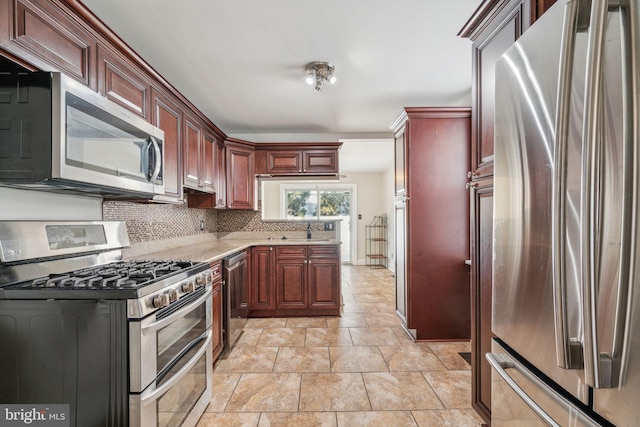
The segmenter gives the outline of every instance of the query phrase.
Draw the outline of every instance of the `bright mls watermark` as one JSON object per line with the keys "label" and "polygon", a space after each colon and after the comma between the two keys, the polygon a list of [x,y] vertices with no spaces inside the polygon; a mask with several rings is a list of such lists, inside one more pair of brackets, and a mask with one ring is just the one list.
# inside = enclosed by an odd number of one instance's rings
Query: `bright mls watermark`
{"label": "bright mls watermark", "polygon": [[30,426],[47,427],[69,427],[70,423],[69,418],[69,404],[4,404],[0,404],[0,427]]}

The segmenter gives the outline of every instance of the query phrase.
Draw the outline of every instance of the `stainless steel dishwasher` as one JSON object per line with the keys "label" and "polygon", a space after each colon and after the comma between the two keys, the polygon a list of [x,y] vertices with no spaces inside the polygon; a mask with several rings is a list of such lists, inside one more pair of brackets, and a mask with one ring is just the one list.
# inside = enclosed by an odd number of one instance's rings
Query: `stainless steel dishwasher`
{"label": "stainless steel dishwasher", "polygon": [[247,320],[248,312],[248,292],[249,288],[248,259],[248,252],[244,250],[223,259],[223,273],[224,285],[223,289],[224,303],[223,331],[224,347],[225,348],[223,358],[232,349],[237,341],[240,337]]}

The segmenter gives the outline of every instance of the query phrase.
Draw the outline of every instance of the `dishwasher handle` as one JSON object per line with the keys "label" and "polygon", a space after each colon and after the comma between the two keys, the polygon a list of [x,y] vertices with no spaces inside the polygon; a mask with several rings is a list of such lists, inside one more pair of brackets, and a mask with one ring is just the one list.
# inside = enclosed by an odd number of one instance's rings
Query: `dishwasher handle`
{"label": "dishwasher handle", "polygon": [[224,264],[227,269],[233,269],[236,265],[240,263],[247,258],[247,254],[246,250],[241,252],[233,255],[229,257],[224,259]]}

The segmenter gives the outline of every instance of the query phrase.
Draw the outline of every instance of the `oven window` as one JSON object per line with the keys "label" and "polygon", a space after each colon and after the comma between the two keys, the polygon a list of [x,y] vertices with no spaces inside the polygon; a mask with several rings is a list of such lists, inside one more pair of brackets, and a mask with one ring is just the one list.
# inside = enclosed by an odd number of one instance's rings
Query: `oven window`
{"label": "oven window", "polygon": [[[202,395],[206,391],[207,383],[207,374],[206,351],[191,370],[156,401],[156,406],[158,426],[164,426],[171,427],[181,425],[190,414],[196,404]],[[190,359],[187,354],[184,358],[185,362]],[[179,366],[174,368],[179,371]]]}
{"label": "oven window", "polygon": [[171,361],[180,356],[183,351],[192,343],[204,334],[207,328],[207,324],[206,302],[202,302],[184,316],[178,318],[173,322],[157,331],[157,347],[156,351],[157,365],[157,372],[160,373],[169,365]]}

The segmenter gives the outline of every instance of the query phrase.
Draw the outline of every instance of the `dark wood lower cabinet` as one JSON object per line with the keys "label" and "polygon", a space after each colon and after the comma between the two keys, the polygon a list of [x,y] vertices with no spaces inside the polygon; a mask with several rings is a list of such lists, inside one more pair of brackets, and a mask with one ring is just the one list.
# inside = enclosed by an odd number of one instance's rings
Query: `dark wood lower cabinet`
{"label": "dark wood lower cabinet", "polygon": [[338,312],[340,308],[341,278],[340,247],[332,245],[330,246],[309,246],[307,267],[309,306],[310,310],[330,310]]}
{"label": "dark wood lower cabinet", "polygon": [[282,245],[272,247],[254,247],[252,251],[252,271],[250,317],[286,316],[339,315],[341,282],[340,269],[340,247],[336,245]]}
{"label": "dark wood lower cabinet", "polygon": [[212,346],[214,363],[222,352],[223,350],[223,333],[222,329],[223,307],[222,281],[221,272],[221,262],[219,261],[212,264],[213,273],[212,298]]}
{"label": "dark wood lower cabinet", "polygon": [[485,421],[490,422],[491,396],[491,368],[484,355],[491,351],[492,279],[492,265],[491,256],[486,256],[492,252],[493,216],[493,177],[471,182],[471,210],[472,218],[471,222],[472,258],[471,278],[472,310],[472,404]]}

